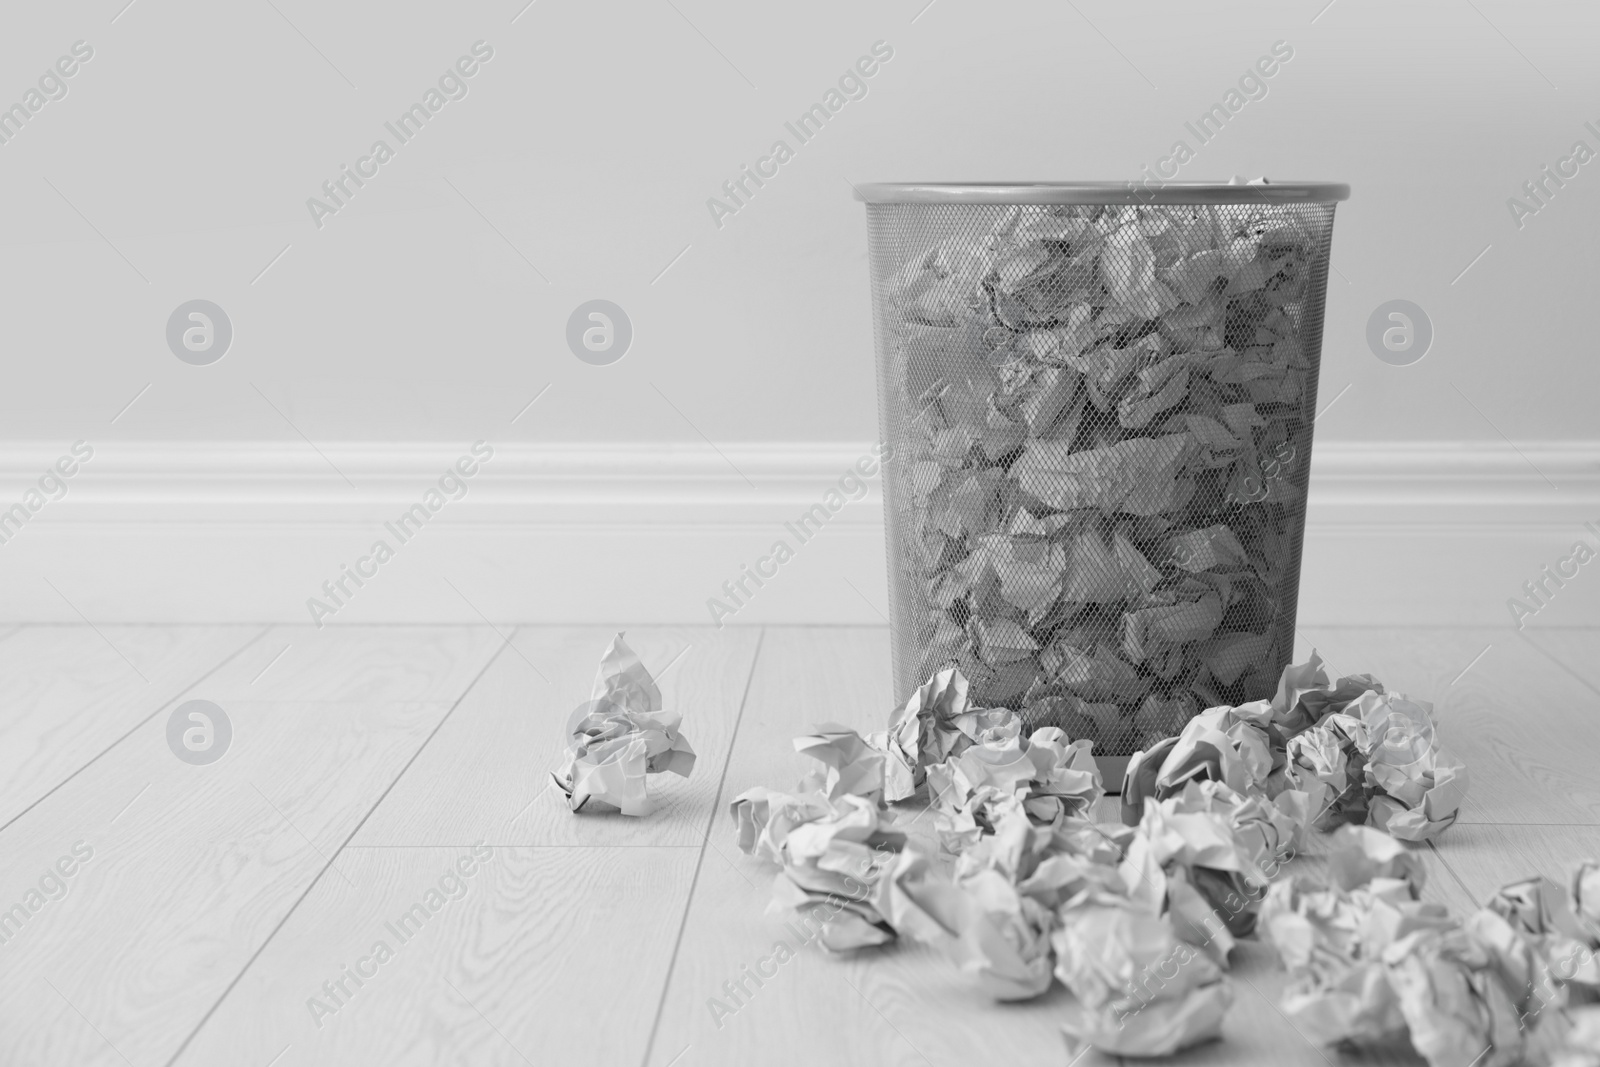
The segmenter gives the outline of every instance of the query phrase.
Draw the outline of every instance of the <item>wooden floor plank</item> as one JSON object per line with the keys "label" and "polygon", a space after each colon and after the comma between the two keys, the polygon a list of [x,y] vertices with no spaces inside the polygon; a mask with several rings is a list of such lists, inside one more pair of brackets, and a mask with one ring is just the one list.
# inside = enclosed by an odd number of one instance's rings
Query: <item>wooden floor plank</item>
{"label": "wooden floor plank", "polygon": [[505,632],[486,626],[388,626],[328,626],[320,630],[307,626],[275,626],[219,680],[250,700],[306,703],[373,703],[389,701],[454,701],[504,639]]}
{"label": "wooden floor plank", "polygon": [[1580,860],[1600,861],[1600,827],[1505,825],[1477,824],[1455,826],[1436,843],[1440,856],[1459,877],[1475,905],[1482,906],[1501,886],[1541,874],[1564,887]]}
{"label": "wooden floor plank", "polygon": [[263,634],[263,627],[136,626],[28,626],[0,641],[0,682],[4,695],[0,714],[0,828],[11,821],[147,718],[153,716]]}
{"label": "wooden floor plank", "polygon": [[[790,789],[810,767],[789,742],[821,720],[880,730],[891,713],[887,631],[882,628],[642,628],[628,633],[701,756],[692,778],[654,780],[662,808],[648,818],[574,816],[546,786],[571,708],[585,698],[610,630],[596,627],[521,630],[508,648],[491,627],[328,627],[278,627],[239,652],[188,693],[223,705],[235,727],[233,748],[210,767],[184,765],[166,747],[164,717],[155,715],[0,833],[0,1063],[163,1064],[192,1033],[179,1064],[436,1064],[894,1064],[1065,1063],[1071,1060],[1057,1022],[1068,996],[1060,987],[1031,1004],[1002,1006],[977,998],[938,952],[902,945],[838,960],[808,945],[741,1004],[724,989],[789,933],[766,911],[774,869],[737,853],[725,806],[752,784]],[[1600,740],[1596,631],[1302,628],[1338,673],[1366,671],[1438,708],[1443,742],[1468,763],[1474,782],[1460,822],[1419,853],[1430,875],[1425,895],[1464,914],[1504,883],[1537,872],[1562,881],[1576,859],[1600,855],[1600,787],[1591,768]],[[13,758],[12,780],[84,743],[49,720],[90,704],[89,724],[131,713],[129,688],[73,702],[131,672],[108,646],[79,660],[36,632],[73,627],[27,627],[0,638],[0,678],[25,677],[32,718],[0,704],[0,771],[14,737],[32,738],[32,758]],[[1411,1056],[1357,1057],[1311,1047],[1274,1007],[1283,980],[1266,945],[1245,942],[1234,954],[1235,999],[1222,1042],[1187,1053],[1183,1064],[1418,1064]],[[495,855],[404,945],[390,935],[396,956],[317,1025],[307,1001],[358,959],[479,838]],[[141,669],[186,655],[153,639],[103,628]],[[46,876],[80,842],[94,851],[56,891]],[[3,913],[39,889],[42,906],[8,927]],[[1317,873],[1326,843],[1317,839],[1290,871]],[[713,997],[738,1009],[713,1019]],[[1118,1062],[1089,1052],[1079,1065]]]}
{"label": "wooden floor plank", "polygon": [[[538,1052],[536,1062],[606,1063],[639,1061],[665,978],[760,631],[644,628],[628,632],[629,643],[660,680],[668,707],[681,710],[698,758],[692,778],[660,781],[661,811],[646,819],[571,814],[553,793],[537,804],[564,745],[564,724],[573,707],[588,696],[600,655],[614,631],[593,628],[519,631],[513,647],[496,660],[339,860],[339,868],[415,870],[423,858],[455,853],[474,840],[485,840],[518,874],[486,887],[460,938],[442,938],[412,965],[414,979],[393,983],[394,995],[414,1013],[417,1026],[394,1026],[392,1010],[352,1011],[315,1028],[306,1004],[307,960],[352,928],[350,909],[377,905],[399,877],[383,876],[372,888],[324,885],[295,913],[182,1059],[254,1042],[254,1033],[305,1032],[306,1063],[435,1063],[463,1053],[469,1063],[517,1062],[511,1046]],[[637,1006],[624,1015],[628,1024],[595,1029],[593,1011],[620,998]],[[498,1033],[468,1025],[479,1010]]]}
{"label": "wooden floor plank", "polygon": [[1521,636],[1556,665],[1595,692],[1600,694],[1600,628],[1579,629],[1575,628],[1550,629],[1528,626],[1521,632]]}
{"label": "wooden floor plank", "polygon": [[616,630],[603,627],[519,629],[511,652],[501,656],[409,775],[362,830],[356,845],[451,844],[483,839],[493,844],[589,846],[608,845],[698,845],[702,840],[761,633],[753,628],[653,627],[629,630],[626,639],[648,669],[658,673],[666,709],[682,712],[684,734],[698,755],[689,779],[669,774],[651,775],[647,787],[660,803],[656,811],[644,818],[598,813],[573,814],[551,782],[567,742],[566,725],[572,710],[590,696],[599,660]]}
{"label": "wooden floor plank", "polygon": [[[430,1067],[441,1065],[638,1065],[695,864],[697,848],[490,848],[489,860],[471,863],[460,887],[448,879],[420,933],[397,924],[470,851],[454,845],[416,848],[348,848],[339,859],[356,885],[324,878],[188,1049],[178,1064],[264,1063],[281,1052],[277,1067],[336,1064],[340,1067]],[[341,1005],[320,987],[343,976],[346,964],[374,974],[361,987],[346,979]],[[388,963],[365,962],[380,940],[394,952]]]}
{"label": "wooden floor plank", "polygon": [[[221,760],[202,767],[179,761],[167,747],[165,722],[152,720],[1,834],[0,901],[18,901],[80,840],[95,854],[73,874],[66,896],[43,905],[0,950],[0,1063],[165,1063],[277,927],[453,705],[502,644],[488,628],[328,629],[317,654],[270,685],[258,672],[276,650],[258,643],[202,686],[204,696],[222,706],[234,724],[233,743]],[[275,685],[280,693],[358,694],[362,699],[337,702],[270,697]],[[356,882],[340,862],[324,878]]]}

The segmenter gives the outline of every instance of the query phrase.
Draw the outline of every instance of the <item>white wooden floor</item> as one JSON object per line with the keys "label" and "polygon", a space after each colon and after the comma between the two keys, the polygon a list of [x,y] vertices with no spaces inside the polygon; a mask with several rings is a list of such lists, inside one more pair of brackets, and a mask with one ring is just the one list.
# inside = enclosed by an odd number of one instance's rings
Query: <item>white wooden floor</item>
{"label": "white wooden floor", "polygon": [[[0,630],[0,909],[36,907],[0,944],[0,1064],[53,1067],[454,1065],[943,1064],[1065,1064],[1065,1047],[1054,1022],[1061,991],[1030,1004],[1000,1007],[972,999],[937,954],[904,946],[839,961],[807,948],[719,1028],[706,1002],[772,946],[781,925],[766,913],[771,871],[734,848],[725,809],[728,798],[756,783],[789,789],[804,768],[788,741],[818,720],[878,729],[890,712],[887,633],[882,628],[633,628],[627,637],[660,680],[700,758],[691,779],[660,782],[665,808],[646,820],[572,815],[547,787],[569,710],[586,695],[608,628],[238,627],[39,626]],[[1600,852],[1600,630],[1331,629],[1303,632],[1339,673],[1365,671],[1440,708],[1445,741],[1469,763],[1473,786],[1460,822],[1427,851],[1430,896],[1462,910],[1526,871],[1561,877],[1574,859]],[[1188,1053],[1185,1064],[1419,1063],[1408,1057],[1361,1059],[1311,1047],[1274,1009],[1278,981],[1265,949],[1246,943],[1235,958],[1238,994],[1222,1043]],[[227,711],[235,733],[225,757],[205,767],[180,762],[166,746],[166,719],[180,701],[211,700]],[[402,944],[390,927],[442,881],[451,899]],[[491,856],[458,881],[447,877],[480,841]],[[369,957],[379,939],[395,949],[382,963]],[[311,997],[338,1009],[313,1017]]]}

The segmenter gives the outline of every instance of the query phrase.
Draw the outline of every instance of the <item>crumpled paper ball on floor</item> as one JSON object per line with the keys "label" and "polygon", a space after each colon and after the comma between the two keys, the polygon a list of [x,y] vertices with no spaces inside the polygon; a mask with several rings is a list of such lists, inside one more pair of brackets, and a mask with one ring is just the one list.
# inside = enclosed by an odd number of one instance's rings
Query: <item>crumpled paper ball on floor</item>
{"label": "crumpled paper ball on floor", "polygon": [[1061,926],[1051,938],[1056,957],[1056,975],[1077,999],[1067,1007],[1062,1029],[1072,1042],[1086,1042],[1106,1053],[1143,1057],[1171,1055],[1190,1046],[1221,1037],[1222,1020],[1232,1000],[1232,987],[1212,960],[1176,935],[1165,920],[1125,898],[1091,891],[1066,904],[1060,911]]}
{"label": "crumpled paper ball on floor", "polygon": [[668,773],[689,777],[697,756],[681,733],[681,715],[662,710],[662,695],[654,680],[619,632],[602,658],[592,698],[574,711],[568,722],[569,741],[561,767],[552,775],[573,812],[618,811],[627,816],[646,816],[655,808],[647,792],[647,774]]}

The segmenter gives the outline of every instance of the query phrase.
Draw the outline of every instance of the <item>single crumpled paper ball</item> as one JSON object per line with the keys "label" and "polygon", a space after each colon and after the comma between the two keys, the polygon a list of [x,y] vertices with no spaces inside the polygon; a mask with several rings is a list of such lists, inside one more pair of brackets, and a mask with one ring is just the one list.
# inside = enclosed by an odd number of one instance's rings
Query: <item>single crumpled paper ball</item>
{"label": "single crumpled paper ball", "polygon": [[958,881],[988,870],[998,871],[1022,893],[1053,909],[1087,888],[1123,891],[1116,869],[1135,833],[1130,828],[1101,826],[1085,819],[1069,819],[1052,826],[1037,826],[1019,806],[1002,812],[991,834],[960,854],[955,861],[954,874]]}
{"label": "single crumpled paper ball", "polygon": [[1179,936],[1205,951],[1224,969],[1236,937],[1246,937],[1254,930],[1261,900],[1270,881],[1300,848],[1307,823],[1306,794],[1290,790],[1269,801],[1263,794],[1241,795],[1222,782],[1191,780],[1179,794],[1159,803],[1150,802],[1120,871],[1131,896],[1159,909],[1165,892],[1165,910]]}
{"label": "single crumpled paper ball", "polygon": [[1540,1024],[1548,1007],[1565,1005],[1565,990],[1556,980],[1541,950],[1503,917],[1488,908],[1481,908],[1466,919],[1462,928],[1487,957],[1489,969],[1505,991],[1516,1013],[1525,1040],[1530,1029]]}
{"label": "single crumpled paper ball", "polygon": [[886,755],[882,750],[873,747],[855,731],[834,722],[816,725],[816,733],[793,739],[795,751],[821,762],[826,768],[825,774],[808,776],[801,784],[803,791],[821,790],[830,800],[847,794],[865,797],[876,802],[881,800],[884,791]]}
{"label": "single crumpled paper ball", "polygon": [[1042,824],[1057,824],[1066,818],[1088,818],[1105,792],[1102,777],[1092,752],[1093,742],[1087,739],[1071,740],[1065,732],[1056,727],[1041,727],[1027,736],[1027,754],[1035,769],[1022,803],[1030,816]]}
{"label": "single crumpled paper ball", "polygon": [[782,846],[790,831],[796,826],[830,816],[833,811],[831,800],[820,791],[793,795],[757,786],[745,791],[730,803],[730,815],[734,821],[738,846],[741,852],[779,864],[783,863]]}
{"label": "single crumpled paper ball", "polygon": [[1262,793],[1241,794],[1222,782],[1192,780],[1174,798],[1176,811],[1214,811],[1226,817],[1237,839],[1268,875],[1272,875],[1303,848],[1310,821],[1309,796],[1297,790],[1286,790],[1269,799]]}
{"label": "single crumpled paper ball", "polygon": [[[1019,794],[993,785],[980,785],[955,807],[939,806],[934,807],[934,828],[942,850],[953,855],[962,855],[990,834],[1006,819],[1013,815],[1026,818]],[[930,773],[930,782],[935,779]]]}
{"label": "single crumpled paper ball", "polygon": [[1070,1042],[1086,1042],[1106,1053],[1131,1056],[1164,1056],[1221,1036],[1222,1020],[1232,1000],[1231,985],[1207,956],[1177,936],[1166,921],[1130,900],[1107,893],[1088,891],[1063,906],[1058,913],[1060,926],[1051,937],[1056,959],[1055,974],[1077,999],[1067,1008],[1063,1028]]}
{"label": "single crumpled paper ball", "polygon": [[1467,925],[1478,941],[1487,947],[1504,984],[1511,990],[1525,1029],[1524,1063],[1537,1067],[1600,1067],[1600,929],[1591,913],[1600,885],[1600,865],[1589,859],[1577,865],[1567,892],[1546,878],[1534,877],[1505,885]]}
{"label": "single crumpled paper ball", "polygon": [[[791,823],[780,838],[771,808],[772,796],[750,798],[751,791],[735,801],[737,822],[746,814],[753,827],[761,801],[767,801],[769,818],[763,832],[753,833],[752,853],[758,848],[774,850],[782,869],[774,880],[772,912],[798,911],[804,923],[818,925],[818,941],[830,951],[843,951],[887,942],[895,937],[893,929],[872,903],[876,883],[883,872],[891,867],[905,843],[905,834],[885,828],[878,805],[862,797],[846,794],[827,803],[826,811],[813,819]],[[805,809],[792,804],[778,807],[787,820]],[[741,849],[746,838],[746,824],[739,822]],[[736,807],[748,800],[748,805],[742,813]]]}
{"label": "single crumpled paper ball", "polygon": [[1357,1047],[1381,1046],[1405,1037],[1407,1023],[1381,963],[1364,955],[1382,947],[1394,930],[1422,923],[1454,924],[1443,907],[1413,902],[1403,882],[1390,881],[1376,893],[1365,890],[1348,896],[1335,889],[1317,889],[1293,882],[1275,883],[1263,904],[1258,925],[1264,939],[1274,946],[1291,976],[1280,1005],[1287,1020],[1310,1041],[1321,1046],[1345,1042]]}
{"label": "single crumpled paper ball", "polygon": [[1368,675],[1347,676],[1330,686],[1315,651],[1307,663],[1286,667],[1268,711],[1268,723],[1285,741],[1284,779],[1292,786],[1310,794],[1317,827],[1327,831],[1344,822],[1366,822],[1406,841],[1424,841],[1436,836],[1455,821],[1469,782],[1466,767],[1441,749],[1431,705],[1390,692]]}
{"label": "single crumpled paper ball", "polygon": [[[1469,929],[1420,929],[1388,945],[1381,954],[1383,965],[1408,1027],[1412,1047],[1434,1067],[1477,1065],[1484,1067],[1509,1067],[1522,1061],[1524,1038],[1518,1001],[1496,972],[1494,957]],[[1509,928],[1491,912],[1479,913],[1496,920],[1509,932]]]}
{"label": "single crumpled paper ball", "polygon": [[1367,692],[1347,707],[1347,713],[1362,720],[1366,729],[1365,778],[1368,800],[1368,823],[1407,841],[1424,841],[1436,836],[1455,821],[1469,784],[1466,765],[1446,753],[1438,743],[1431,705],[1408,700],[1402,695]]}
{"label": "single crumpled paper ball", "polygon": [[1055,960],[1049,938],[1054,928],[1054,909],[1088,889],[1119,894],[1122,888],[1114,866],[1123,856],[1122,834],[1108,835],[1088,820],[1068,819],[1053,826],[1036,826],[1015,801],[1003,811],[993,832],[959,855],[952,872],[943,871],[937,859],[910,848],[901,854],[892,871],[878,880],[874,904],[902,937],[939,946],[970,979],[980,993],[1001,1001],[1028,999],[1048,990]]}
{"label": "single crumpled paper ball", "polygon": [[1365,727],[1360,719],[1340,712],[1327,714],[1317,725],[1289,738],[1286,743],[1287,777],[1294,787],[1309,794],[1314,828],[1327,833],[1346,823],[1366,821],[1368,811],[1364,769],[1368,745]]}
{"label": "single crumpled paper ball", "polygon": [[1320,1045],[1346,1043],[1359,1047],[1379,1047],[1405,1037],[1408,1023],[1378,955],[1400,934],[1421,928],[1450,928],[1459,924],[1442,905],[1413,901],[1408,883],[1395,879],[1379,879],[1349,894],[1337,888],[1323,889],[1297,879],[1273,884],[1262,905],[1258,927],[1263,938],[1274,946],[1291,976],[1280,1006],[1285,1016],[1309,1040]]}
{"label": "single crumpled paper ball", "polygon": [[1191,782],[1182,795],[1148,805],[1119,870],[1128,897],[1155,914],[1165,914],[1179,937],[1205,952],[1220,967],[1225,967],[1235,938],[1253,931],[1260,900],[1270,880],[1256,860],[1251,844],[1241,839],[1227,812],[1211,809],[1196,782]]}
{"label": "single crumpled paper ball", "polygon": [[1296,735],[1317,724],[1328,714],[1343,712],[1350,703],[1369,690],[1381,694],[1385,692],[1383,685],[1371,676],[1365,674],[1342,677],[1336,683],[1330,684],[1321,657],[1313,650],[1307,663],[1287,666],[1281,675],[1277,692],[1270,702],[1272,723],[1278,726],[1285,736]]}
{"label": "single crumpled paper ball", "polygon": [[1267,784],[1285,764],[1281,746],[1276,746],[1267,726],[1271,708],[1263,701],[1236,707],[1222,706],[1208,709],[1187,722],[1179,734],[1131,757],[1124,779],[1121,806],[1123,822],[1133,825],[1143,816],[1145,798],[1163,800],[1180,791],[1191,780],[1220,781],[1238,793],[1279,793],[1290,784],[1281,778],[1270,790]]}
{"label": "single crumpled paper ball", "polygon": [[1402,845],[1377,830],[1350,826],[1337,831],[1330,843],[1328,866],[1333,885],[1326,886],[1302,876],[1272,884],[1261,907],[1257,926],[1262,939],[1274,947],[1290,978],[1280,1009],[1300,1032],[1316,1044],[1346,1043],[1359,1047],[1379,1047],[1404,1038],[1409,1025],[1380,957],[1383,951],[1397,940],[1419,929],[1453,929],[1460,924],[1442,905],[1418,901],[1424,878],[1422,865]]}
{"label": "single crumpled paper ball", "polygon": [[1426,870],[1419,854],[1384,832],[1368,827],[1345,825],[1331,836],[1327,857],[1328,872],[1331,882],[1340,889],[1355,890],[1366,886],[1375,879],[1400,879],[1408,884],[1413,899],[1419,899],[1426,880]]}
{"label": "single crumpled paper ball", "polygon": [[1021,719],[1007,712],[1004,716],[985,728],[960,753],[926,768],[930,803],[938,810],[953,811],[964,805],[968,796],[982,786],[991,786],[1004,793],[1014,794],[1034,777],[1035,766],[1026,753],[1027,742],[1021,736]]}
{"label": "single crumpled paper ball", "polygon": [[1367,689],[1335,711],[1328,710],[1315,725],[1287,738],[1285,777],[1292,786],[1310,794],[1316,828],[1326,831],[1342,824],[1364,822],[1410,842],[1434,838],[1455,821],[1468,786],[1467,767],[1441,748],[1430,704],[1407,699],[1403,694]]}
{"label": "single crumpled paper ball", "polygon": [[1399,768],[1369,759],[1366,769],[1368,781],[1379,790],[1369,798],[1368,822],[1404,840],[1420,842],[1433,838],[1454,823],[1470,781],[1465,764],[1442,753],[1431,753],[1419,761]]}
{"label": "single crumpled paper ball", "polygon": [[974,984],[979,992],[1000,1001],[1026,1000],[1045,992],[1052,982],[1053,959],[1049,939],[1053,924],[1051,909],[1024,894],[998,869],[981,870],[956,881],[936,869],[934,858],[910,848],[900,854],[894,866],[878,883],[878,907],[901,936],[938,946]]}
{"label": "single crumpled paper ball", "polygon": [[1541,953],[1555,980],[1584,988],[1585,999],[1600,1000],[1600,932],[1581,916],[1576,907],[1587,874],[1598,868],[1591,860],[1578,867],[1573,880],[1573,897],[1549,879],[1542,877],[1529,878],[1503,886],[1487,903],[1487,907],[1502,917]]}
{"label": "single crumpled paper ball", "polygon": [[568,724],[570,740],[561,767],[552,775],[573,811],[617,811],[630,816],[646,816],[654,809],[646,790],[646,774],[668,772],[688,778],[696,755],[680,731],[681,715],[663,711],[660,689],[619,632],[602,658],[592,698],[574,710]]}
{"label": "single crumpled paper ball", "polygon": [[867,740],[886,754],[884,800],[893,802],[910,798],[925,779],[927,767],[946,760],[960,732],[953,723],[956,718],[973,710],[968,697],[969,682],[959,669],[951,667],[939,671],[910,697],[906,704],[893,713],[887,733],[870,735]]}
{"label": "single crumpled paper ball", "polygon": [[1021,718],[1003,709],[983,713],[990,723],[948,760],[927,768],[927,778],[937,831],[946,850],[960,853],[994,828],[1002,810],[1019,804],[1036,823],[1050,825],[1089,813],[1104,791],[1090,741],[1071,742],[1060,728],[1042,726],[1024,738]]}

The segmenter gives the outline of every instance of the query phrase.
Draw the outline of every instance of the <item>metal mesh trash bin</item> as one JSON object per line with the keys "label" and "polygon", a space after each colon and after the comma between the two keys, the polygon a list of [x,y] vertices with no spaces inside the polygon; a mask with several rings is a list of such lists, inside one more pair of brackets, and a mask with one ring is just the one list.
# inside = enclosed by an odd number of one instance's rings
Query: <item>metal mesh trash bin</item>
{"label": "metal mesh trash bin", "polygon": [[943,665],[960,666],[979,704],[1017,708],[1031,727],[1050,724],[1095,741],[1100,756],[1124,756],[1176,731],[1202,708],[1271,696],[1292,647],[1334,203],[1349,196],[1344,184],[1170,183],[1156,190],[1122,183],[998,185],[861,185],[856,195],[867,204],[881,428],[890,459],[884,468],[894,679],[899,702]]}

